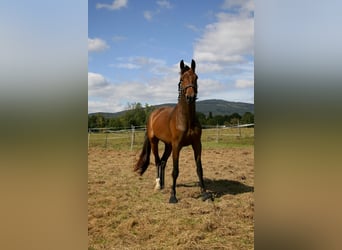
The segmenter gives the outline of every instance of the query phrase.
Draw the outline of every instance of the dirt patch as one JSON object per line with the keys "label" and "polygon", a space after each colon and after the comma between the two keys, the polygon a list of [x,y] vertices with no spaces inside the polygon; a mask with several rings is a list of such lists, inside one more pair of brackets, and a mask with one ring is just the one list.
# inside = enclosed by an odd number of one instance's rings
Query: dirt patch
{"label": "dirt patch", "polygon": [[[212,149],[202,151],[202,162],[205,181],[208,191],[212,192],[215,198],[213,202],[208,201],[204,202],[200,199],[200,192],[193,154],[190,148],[184,148],[181,152],[179,169],[180,173],[177,182],[177,197],[179,201],[177,204],[168,204],[172,179],[171,174],[172,168],[171,159],[167,164],[165,180],[165,189],[161,191],[154,191],[156,169],[152,162],[142,177],[138,176],[132,171],[133,165],[138,157],[139,152],[109,150],[98,148],[90,148],[88,154],[88,223],[89,249],[253,249],[254,239],[254,147],[244,147],[242,148]],[[153,156],[150,161],[154,162]]]}

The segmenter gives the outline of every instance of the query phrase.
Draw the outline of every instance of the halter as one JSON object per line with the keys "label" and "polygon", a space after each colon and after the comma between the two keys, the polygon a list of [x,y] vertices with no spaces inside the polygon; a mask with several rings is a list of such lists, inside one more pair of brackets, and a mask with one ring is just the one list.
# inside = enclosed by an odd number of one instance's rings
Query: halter
{"label": "halter", "polygon": [[196,85],[192,84],[189,84],[183,87],[181,85],[182,81],[181,79],[178,85],[178,91],[179,93],[178,100],[180,99],[183,94],[184,96],[184,94],[186,90],[187,89],[191,87],[194,89],[195,93],[195,98],[196,100],[197,93],[197,89]]}

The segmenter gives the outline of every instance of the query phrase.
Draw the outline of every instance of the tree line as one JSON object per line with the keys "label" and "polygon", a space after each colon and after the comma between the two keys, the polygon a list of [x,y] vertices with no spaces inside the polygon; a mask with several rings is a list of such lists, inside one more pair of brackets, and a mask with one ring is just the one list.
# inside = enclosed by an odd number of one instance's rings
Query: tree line
{"label": "tree line", "polygon": [[[133,103],[128,105],[128,109],[122,116],[114,118],[106,118],[101,114],[88,115],[88,128],[125,128],[133,126],[145,126],[150,113],[155,109],[146,103],[144,107],[141,103]],[[202,126],[214,126],[219,125],[234,126],[240,124],[247,124],[254,123],[254,115],[250,112],[245,112],[242,116],[237,113],[234,113],[230,115],[213,115],[212,112],[209,112],[208,116],[200,112],[196,112],[197,117],[199,120]]]}

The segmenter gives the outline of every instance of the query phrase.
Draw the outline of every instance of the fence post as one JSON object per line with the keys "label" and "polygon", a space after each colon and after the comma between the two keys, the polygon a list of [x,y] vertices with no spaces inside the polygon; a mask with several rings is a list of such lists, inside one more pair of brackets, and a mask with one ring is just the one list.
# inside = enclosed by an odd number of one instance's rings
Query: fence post
{"label": "fence post", "polygon": [[133,148],[135,137],[135,129],[134,125],[131,125],[131,129],[132,133],[131,138],[131,150],[132,152]]}
{"label": "fence post", "polygon": [[216,138],[216,143],[220,142],[219,141],[219,127],[218,122],[216,127],[217,131]]}
{"label": "fence post", "polygon": [[239,119],[238,121],[238,125],[239,137],[241,137],[241,129],[239,123]]}
{"label": "fence post", "polygon": [[107,140],[108,142],[107,136],[108,138],[108,133],[106,133],[105,142],[105,148],[107,148]]}
{"label": "fence post", "polygon": [[88,148],[89,150],[90,137],[90,129],[88,129]]}

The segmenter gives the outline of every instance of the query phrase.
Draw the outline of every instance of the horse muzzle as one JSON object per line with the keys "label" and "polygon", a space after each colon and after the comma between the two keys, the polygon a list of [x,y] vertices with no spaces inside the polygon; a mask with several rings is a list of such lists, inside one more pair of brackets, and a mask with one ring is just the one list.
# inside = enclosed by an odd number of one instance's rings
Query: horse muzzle
{"label": "horse muzzle", "polygon": [[188,96],[187,94],[186,98],[186,102],[190,104],[190,103],[194,103],[195,102],[197,98],[196,99],[196,95],[190,95]]}

